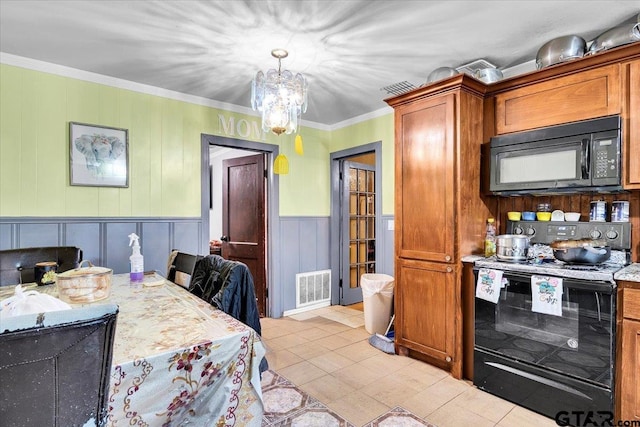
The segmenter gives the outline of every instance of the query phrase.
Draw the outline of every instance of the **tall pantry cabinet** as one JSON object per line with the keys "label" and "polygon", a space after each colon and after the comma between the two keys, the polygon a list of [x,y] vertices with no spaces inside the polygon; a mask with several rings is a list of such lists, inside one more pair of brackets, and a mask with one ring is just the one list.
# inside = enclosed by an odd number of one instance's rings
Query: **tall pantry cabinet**
{"label": "tall pantry cabinet", "polygon": [[481,195],[480,187],[484,84],[464,75],[458,75],[386,100],[395,110],[395,341],[397,353],[414,357],[448,370],[457,378],[462,377],[462,298],[461,294],[462,256],[482,252],[486,220],[491,214]]}

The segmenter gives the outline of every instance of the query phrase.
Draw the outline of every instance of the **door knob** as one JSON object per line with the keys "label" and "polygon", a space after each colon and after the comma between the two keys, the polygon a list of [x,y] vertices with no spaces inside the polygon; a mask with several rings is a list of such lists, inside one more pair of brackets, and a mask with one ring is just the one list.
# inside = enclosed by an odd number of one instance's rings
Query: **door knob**
{"label": "door knob", "polygon": [[224,235],[222,236],[221,236],[220,240],[224,242],[228,242],[229,240],[228,236]]}

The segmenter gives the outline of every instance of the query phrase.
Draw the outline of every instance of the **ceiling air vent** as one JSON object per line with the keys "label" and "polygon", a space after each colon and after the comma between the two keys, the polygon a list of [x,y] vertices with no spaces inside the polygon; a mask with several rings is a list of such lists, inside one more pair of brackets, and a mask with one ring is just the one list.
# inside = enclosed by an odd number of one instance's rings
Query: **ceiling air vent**
{"label": "ceiling air vent", "polygon": [[462,65],[456,68],[458,72],[467,74],[473,76],[475,71],[487,68],[497,68],[495,65],[483,59],[479,59],[466,64]]}
{"label": "ceiling air vent", "polygon": [[417,87],[406,81],[401,82],[392,84],[393,85],[386,86],[380,89],[385,91],[389,94],[400,95],[410,91]]}

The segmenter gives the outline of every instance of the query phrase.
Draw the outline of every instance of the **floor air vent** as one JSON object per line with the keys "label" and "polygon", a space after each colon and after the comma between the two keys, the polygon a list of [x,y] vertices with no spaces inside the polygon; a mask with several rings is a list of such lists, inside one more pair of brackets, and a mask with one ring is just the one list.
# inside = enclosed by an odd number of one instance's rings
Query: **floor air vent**
{"label": "floor air vent", "polygon": [[323,270],[296,274],[296,308],[304,308],[330,302],[331,278],[331,270]]}

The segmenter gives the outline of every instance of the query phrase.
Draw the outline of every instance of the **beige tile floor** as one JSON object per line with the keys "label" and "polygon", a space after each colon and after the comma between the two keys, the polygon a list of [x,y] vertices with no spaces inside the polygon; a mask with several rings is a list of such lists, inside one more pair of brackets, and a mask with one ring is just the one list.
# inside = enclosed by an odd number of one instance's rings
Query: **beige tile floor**
{"label": "beige tile floor", "polygon": [[262,333],[270,367],[355,425],[361,426],[397,405],[440,427],[471,425],[479,427],[489,426],[508,427],[533,427],[556,426],[554,421],[477,389],[470,382],[453,379],[448,373],[430,365],[410,358],[387,354],[368,344],[369,333],[364,329],[364,315],[362,311],[342,306],[331,306],[279,319],[261,318]]}

